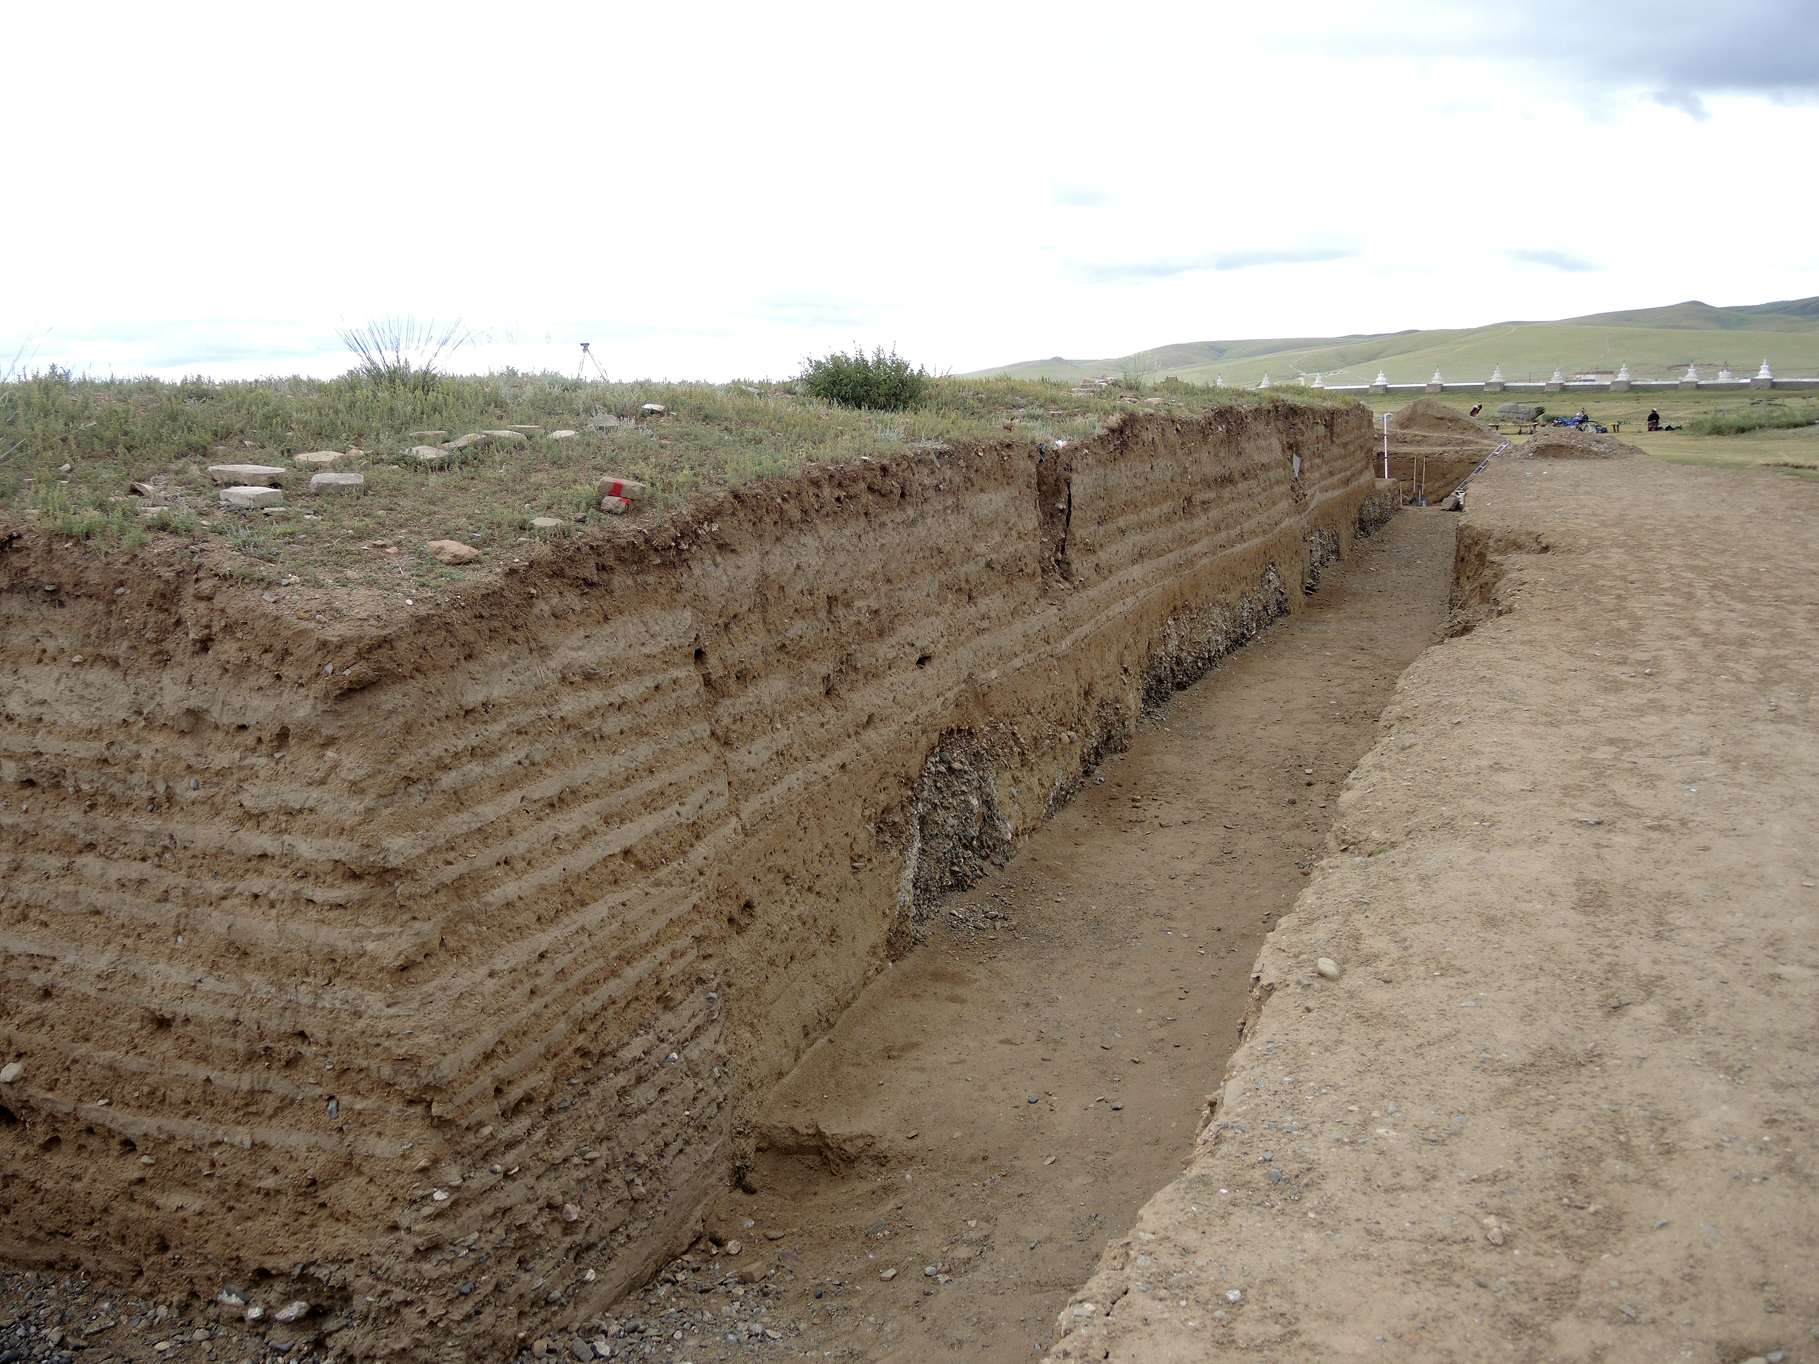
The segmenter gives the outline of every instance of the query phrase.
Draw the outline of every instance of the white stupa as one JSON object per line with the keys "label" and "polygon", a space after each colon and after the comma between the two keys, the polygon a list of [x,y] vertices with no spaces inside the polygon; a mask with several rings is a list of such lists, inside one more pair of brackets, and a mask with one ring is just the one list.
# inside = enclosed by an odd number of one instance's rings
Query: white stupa
{"label": "white stupa", "polygon": [[1550,382],[1557,383],[1563,383],[1564,381],[1562,370],[1557,367],[1553,372]]}
{"label": "white stupa", "polygon": [[1722,365],[1719,370],[1718,379],[1719,382],[1733,382],[1735,378],[1734,374],[1727,365]]}
{"label": "white stupa", "polygon": [[1631,375],[1626,362],[1622,362],[1615,378],[1619,381],[1630,381]]}
{"label": "white stupa", "polygon": [[1500,383],[1504,382],[1504,377],[1501,370],[1500,363],[1494,366],[1490,382],[1495,383]]}
{"label": "white stupa", "polygon": [[1444,382],[1441,371],[1438,366],[1430,382],[1433,384],[1443,384]]}
{"label": "white stupa", "polygon": [[1388,382],[1385,371],[1380,371],[1374,382],[1375,384],[1387,386]]}
{"label": "white stupa", "polygon": [[1320,373],[1315,373],[1312,378],[1311,386],[1315,388],[1324,388],[1323,375]]}
{"label": "white stupa", "polygon": [[1265,372],[1261,381],[1258,385],[1258,389],[1266,389],[1270,387],[1271,381],[1268,372]]}
{"label": "white stupa", "polygon": [[1759,380],[1772,380],[1773,377],[1768,360],[1765,357],[1760,369],[1755,377]]}
{"label": "white stupa", "polygon": [[1683,381],[1692,382],[1698,382],[1698,376],[1696,364],[1689,364],[1688,370],[1683,378]]}

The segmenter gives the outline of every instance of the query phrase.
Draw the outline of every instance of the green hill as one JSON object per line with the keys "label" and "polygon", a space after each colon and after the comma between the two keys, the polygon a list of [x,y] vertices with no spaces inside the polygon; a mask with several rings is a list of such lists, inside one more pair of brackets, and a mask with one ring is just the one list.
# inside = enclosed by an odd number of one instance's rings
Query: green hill
{"label": "green hill", "polygon": [[1547,379],[1557,366],[1567,374],[1629,366],[1634,378],[1675,378],[1696,362],[1708,378],[1723,364],[1742,375],[1753,373],[1764,358],[1783,376],[1819,374],[1819,297],[1718,308],[1698,301],[1550,321],[1509,321],[1472,329],[1411,331],[1321,338],[1276,338],[1177,343],[1125,356],[1099,359],[1050,358],[977,371],[975,375],[1058,379],[1076,383],[1100,375],[1142,374],[1150,382],[1172,376],[1188,382],[1251,386],[1268,373],[1273,382],[1293,382],[1301,375],[1323,374],[1330,383],[1369,383],[1381,369],[1394,384],[1426,381],[1437,368],[1450,380],[1484,379],[1500,364],[1506,380]]}

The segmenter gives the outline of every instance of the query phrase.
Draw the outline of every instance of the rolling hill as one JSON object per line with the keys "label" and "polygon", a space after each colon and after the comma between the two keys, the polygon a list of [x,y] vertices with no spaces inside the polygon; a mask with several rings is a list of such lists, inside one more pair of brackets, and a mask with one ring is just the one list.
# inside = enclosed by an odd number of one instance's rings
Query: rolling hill
{"label": "rolling hill", "polygon": [[1253,386],[1268,372],[1275,383],[1320,373],[1331,383],[1369,383],[1381,369],[1395,384],[1425,381],[1438,368],[1451,380],[1487,378],[1499,364],[1508,380],[1546,379],[1557,366],[1567,373],[1614,369],[1627,362],[1634,378],[1675,377],[1695,362],[1708,378],[1723,364],[1742,374],[1752,373],[1765,357],[1780,375],[1819,375],[1819,297],[1718,308],[1698,301],[1549,321],[1507,321],[1473,329],[1421,330],[1315,338],[1274,338],[1177,343],[1121,357],[1086,359],[1054,357],[976,371],[975,376],[1044,377],[1077,382],[1096,376],[1140,373],[1151,382],[1171,376],[1190,382]]}

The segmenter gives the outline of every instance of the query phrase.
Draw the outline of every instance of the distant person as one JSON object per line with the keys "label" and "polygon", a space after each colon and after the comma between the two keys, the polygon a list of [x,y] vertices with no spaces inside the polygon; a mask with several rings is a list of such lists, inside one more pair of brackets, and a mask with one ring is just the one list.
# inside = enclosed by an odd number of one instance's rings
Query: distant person
{"label": "distant person", "polygon": [[1480,403],[1473,406],[1470,410],[1468,415],[1473,418],[1477,418],[1483,409],[1483,404]]}
{"label": "distant person", "polygon": [[1646,424],[1646,429],[1651,432],[1655,432],[1661,430],[1661,420],[1658,410],[1652,409],[1647,413]]}

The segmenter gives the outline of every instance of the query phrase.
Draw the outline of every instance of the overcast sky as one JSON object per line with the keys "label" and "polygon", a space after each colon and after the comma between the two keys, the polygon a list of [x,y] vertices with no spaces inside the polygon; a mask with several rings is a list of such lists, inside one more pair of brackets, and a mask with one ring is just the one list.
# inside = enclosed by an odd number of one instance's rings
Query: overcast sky
{"label": "overcast sky", "polygon": [[615,378],[785,377],[809,354],[859,341],[953,372],[1055,354],[1108,357],[1174,341],[1462,326],[1700,299],[1722,305],[1819,294],[1812,150],[1819,142],[1819,5],[1809,0],[1333,4],[703,4],[167,4],[140,2],[11,10],[0,112],[11,132],[0,315],[0,372],[14,353],[102,373],[336,374],[349,366],[334,330],[388,312],[465,321],[482,338],[456,367],[572,368],[585,339]]}

